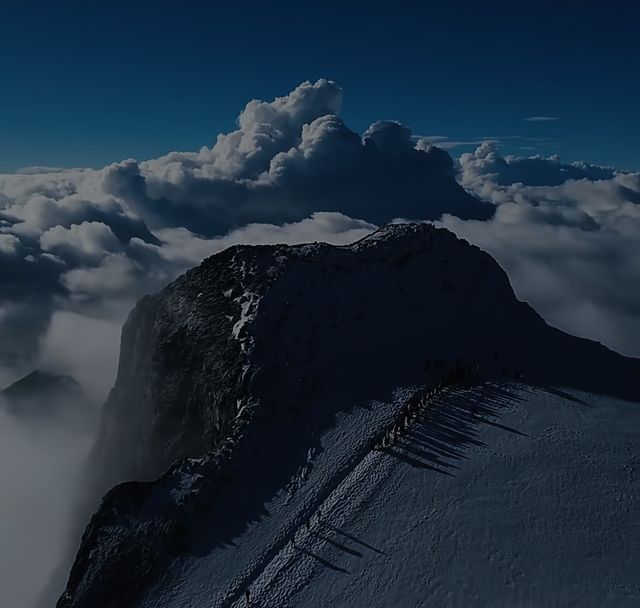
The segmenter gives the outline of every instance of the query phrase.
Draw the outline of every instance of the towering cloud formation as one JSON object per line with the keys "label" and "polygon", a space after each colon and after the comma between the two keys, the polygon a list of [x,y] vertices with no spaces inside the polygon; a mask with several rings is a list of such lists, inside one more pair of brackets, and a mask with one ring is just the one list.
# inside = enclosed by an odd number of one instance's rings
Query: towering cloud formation
{"label": "towering cloud formation", "polygon": [[195,153],[175,153],[139,164],[130,160],[107,168],[103,176],[103,189],[124,201],[152,228],[179,226],[208,235],[219,234],[250,222],[270,222],[297,221],[316,211],[337,211],[379,223],[398,217],[438,218],[444,210],[465,218],[488,218],[493,210],[470,196],[456,183],[452,159],[441,151],[414,146],[409,129],[395,122],[376,122],[362,137],[349,129],[337,115],[343,97],[340,89],[332,82],[321,80],[314,84],[304,83],[288,96],[269,103],[252,101],[239,116],[239,130],[219,136],[215,145]]}
{"label": "towering cloud formation", "polygon": [[194,152],[176,152],[140,163],[131,159],[99,169],[50,170],[34,168],[18,174],[0,176],[0,354],[0,363],[20,364],[32,357],[53,309],[90,307],[94,315],[121,297],[131,300],[147,290],[153,290],[225,243],[237,240],[283,239],[290,242],[318,238],[341,243],[347,238],[397,217],[436,219],[446,212],[462,218],[487,219],[494,207],[472,197],[456,181],[453,161],[447,153],[422,142],[416,147],[407,128],[395,122],[376,122],[362,136],[350,130],[338,116],[343,91],[333,82],[321,79],[315,83],[304,82],[287,96],[269,102],[251,101],[239,115],[237,131],[219,135],[213,147]]}

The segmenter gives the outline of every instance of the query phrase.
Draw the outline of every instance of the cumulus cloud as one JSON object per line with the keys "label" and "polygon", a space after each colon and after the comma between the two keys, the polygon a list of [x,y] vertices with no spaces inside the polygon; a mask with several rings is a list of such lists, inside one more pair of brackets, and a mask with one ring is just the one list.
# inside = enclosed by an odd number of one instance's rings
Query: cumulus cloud
{"label": "cumulus cloud", "polygon": [[12,255],[16,254],[20,244],[19,238],[11,234],[0,234],[0,254]]}
{"label": "cumulus cloud", "polygon": [[640,174],[618,172],[610,168],[580,163],[564,164],[556,157],[502,158],[491,145],[483,144],[474,152],[460,157],[461,181],[470,191],[496,204],[496,215],[489,221],[467,221],[448,215],[443,216],[442,224],[493,254],[505,268],[519,296],[530,303],[551,323],[571,333],[596,339],[623,353],[640,357],[640,290],[633,287],[640,284]]}
{"label": "cumulus cloud", "polygon": [[[558,156],[543,157],[539,155],[524,158],[515,156],[501,157],[495,142],[484,142],[475,151],[461,155],[459,162],[461,173],[460,180],[463,185],[470,188],[474,193],[482,193],[486,198],[493,195],[493,184],[504,186],[520,183],[526,186],[557,186],[571,180],[611,180],[617,172],[612,167],[604,167],[583,162],[563,163]],[[487,192],[482,192],[481,183],[487,183]]]}
{"label": "cumulus cloud", "polygon": [[126,201],[151,228],[179,226],[210,236],[254,222],[280,223],[299,220],[315,211],[337,211],[378,223],[400,216],[438,218],[444,210],[465,217],[487,218],[493,210],[470,196],[456,183],[451,159],[446,163],[424,146],[416,146],[407,128],[392,121],[376,122],[361,136],[348,128],[337,114],[343,94],[334,83],[320,79],[316,84],[304,83],[288,96],[269,103],[252,101],[239,117],[239,130],[219,137],[213,148],[202,148],[198,153],[174,153],[147,162],[126,161],[108,168],[103,176],[105,191]]}
{"label": "cumulus cloud", "polygon": [[121,244],[112,231],[110,227],[100,222],[83,222],[79,224],[73,224],[68,228],[58,225],[48,229],[40,237],[40,246],[42,251],[57,254],[59,258],[75,265],[83,263],[89,265],[96,263],[103,259],[107,254],[121,250]]}

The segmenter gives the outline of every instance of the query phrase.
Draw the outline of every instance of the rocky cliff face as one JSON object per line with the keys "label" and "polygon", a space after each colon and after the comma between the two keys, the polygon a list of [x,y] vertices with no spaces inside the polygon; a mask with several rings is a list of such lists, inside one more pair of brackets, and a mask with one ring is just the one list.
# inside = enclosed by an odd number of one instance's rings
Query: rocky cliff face
{"label": "rocky cliff face", "polygon": [[105,406],[102,430],[93,458],[111,484],[125,479],[160,479],[124,483],[110,490],[88,526],[59,607],[133,607],[177,555],[199,555],[231,540],[250,523],[263,517],[265,501],[289,486],[322,448],[318,437],[340,417],[376,402],[391,402],[399,389],[429,385],[436,376],[430,362],[462,360],[486,376],[525,373],[529,382],[571,386],[637,400],[640,365],[594,343],[568,336],[548,326],[529,306],[516,300],[505,274],[490,256],[442,229],[423,224],[391,225],[348,247],[326,245],[234,247],[208,259],[156,295],[141,300],[124,327],[118,380]]}
{"label": "rocky cliff face", "polygon": [[237,400],[245,393],[241,344],[233,334],[233,326],[239,319],[241,305],[234,300],[244,291],[242,274],[236,266],[234,250],[229,250],[183,276],[161,293],[142,299],[131,314],[123,329],[120,360],[116,384],[105,405],[104,422],[96,450],[96,458],[114,480],[151,478],[158,475],[179,457],[200,455],[212,449],[231,433],[237,410]]}

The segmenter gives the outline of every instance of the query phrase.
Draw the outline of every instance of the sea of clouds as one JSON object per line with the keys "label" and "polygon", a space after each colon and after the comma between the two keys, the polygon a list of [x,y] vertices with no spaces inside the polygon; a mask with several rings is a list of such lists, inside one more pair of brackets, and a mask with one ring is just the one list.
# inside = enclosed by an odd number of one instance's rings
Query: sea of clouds
{"label": "sea of clouds", "polygon": [[[502,158],[495,144],[488,142],[456,160],[428,140],[412,136],[408,128],[394,121],[375,122],[362,136],[348,128],[339,116],[343,93],[333,81],[304,82],[288,95],[269,102],[251,100],[239,115],[237,131],[219,135],[213,145],[194,152],[176,152],[142,162],[129,159],[97,170],[29,168],[0,178],[0,382],[40,365],[88,375],[101,353],[92,354],[86,344],[104,343],[103,380],[89,379],[96,393],[104,394],[112,379],[117,339],[92,340],[92,329],[102,336],[107,328],[116,333],[128,309],[141,294],[156,290],[205,257],[233,243],[305,242],[313,239],[345,244],[381,224],[399,218],[436,221],[491,252],[506,269],[520,297],[529,301],[548,321],[576,334],[592,337],[624,353],[640,355],[640,291],[631,288],[639,279],[640,175],[582,163],[563,164],[557,157]],[[82,324],[83,332],[73,332],[74,321]]]}
{"label": "sea of clouds", "polygon": [[495,214],[489,221],[476,221],[445,214],[440,223],[461,236],[490,252],[506,270],[518,296],[531,304],[549,323],[573,334],[594,339],[623,354],[640,357],[640,206],[640,174],[624,172],[580,162],[565,165],[557,157],[501,158],[494,144],[484,143],[474,153],[462,154],[458,162],[460,183],[477,196],[495,205]]}

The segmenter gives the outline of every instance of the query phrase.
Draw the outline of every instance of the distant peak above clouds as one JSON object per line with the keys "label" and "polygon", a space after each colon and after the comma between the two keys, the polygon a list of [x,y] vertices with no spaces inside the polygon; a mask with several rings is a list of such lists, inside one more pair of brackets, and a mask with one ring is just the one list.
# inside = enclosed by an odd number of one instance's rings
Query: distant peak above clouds
{"label": "distant peak above clouds", "polygon": [[4,389],[0,391],[0,406],[10,414],[20,419],[35,422],[41,421],[50,424],[54,422],[59,422],[72,428],[89,427],[94,423],[98,412],[92,404],[81,386],[73,377],[66,375],[57,375],[38,370],[34,370]]}

